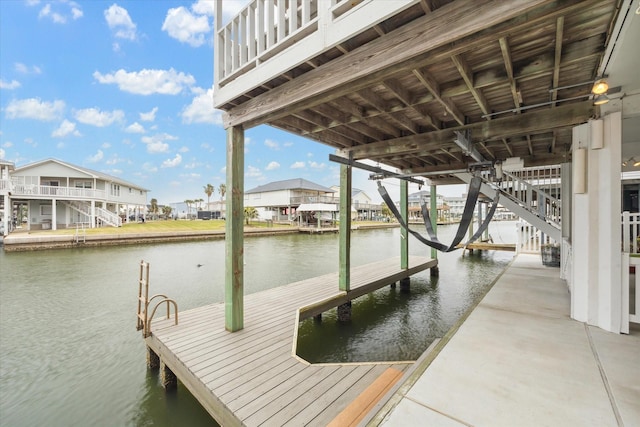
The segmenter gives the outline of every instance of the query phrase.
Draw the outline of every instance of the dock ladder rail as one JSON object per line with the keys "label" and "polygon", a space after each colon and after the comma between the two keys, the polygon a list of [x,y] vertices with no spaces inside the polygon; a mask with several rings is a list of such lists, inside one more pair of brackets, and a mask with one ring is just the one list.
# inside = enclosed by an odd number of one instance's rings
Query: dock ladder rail
{"label": "dock ladder rail", "polygon": [[[144,339],[151,335],[151,322],[158,308],[161,304],[166,303],[167,307],[167,319],[170,319],[170,308],[173,304],[174,310],[175,325],[178,325],[178,310],[176,301],[169,299],[165,294],[157,294],[149,298],[149,276],[150,264],[142,260],[140,263],[139,288],[137,318],[137,330],[142,330]],[[157,298],[162,298],[162,300],[158,301],[149,315],[149,307],[152,301]]]}
{"label": "dock ladder rail", "polygon": [[86,232],[85,223],[77,223],[76,225],[76,229],[74,239],[76,244],[77,244],[81,243],[79,242],[86,243]]}

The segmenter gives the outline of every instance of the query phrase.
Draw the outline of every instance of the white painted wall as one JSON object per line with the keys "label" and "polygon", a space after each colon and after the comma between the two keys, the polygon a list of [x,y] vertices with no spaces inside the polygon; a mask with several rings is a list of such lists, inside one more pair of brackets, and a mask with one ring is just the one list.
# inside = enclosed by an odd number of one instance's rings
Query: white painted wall
{"label": "white painted wall", "polygon": [[[611,332],[621,333],[622,306],[620,213],[621,209],[620,192],[622,121],[620,112],[604,116],[604,146],[600,149],[593,149],[595,135],[590,123],[578,126],[573,129],[574,164],[572,170],[574,184],[585,179],[585,193],[572,195],[572,219],[571,242],[573,255],[571,277],[571,317]],[[575,164],[576,151],[581,148],[586,149],[586,174],[580,177],[581,168]]]}

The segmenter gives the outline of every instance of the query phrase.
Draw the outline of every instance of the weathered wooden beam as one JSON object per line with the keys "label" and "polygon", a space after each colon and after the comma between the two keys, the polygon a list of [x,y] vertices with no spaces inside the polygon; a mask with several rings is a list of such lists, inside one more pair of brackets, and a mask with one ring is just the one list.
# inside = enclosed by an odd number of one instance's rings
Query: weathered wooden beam
{"label": "weathered wooden beam", "polygon": [[505,67],[509,81],[509,84],[516,111],[519,115],[520,111],[519,107],[521,103],[518,93],[514,76],[513,67],[509,45],[506,37],[500,37],[499,42]]}
{"label": "weathered wooden beam", "polygon": [[[554,67],[552,84],[552,88],[555,88],[559,86],[560,67],[562,55],[563,36],[564,28],[564,17],[562,16],[557,18],[556,23],[555,51],[554,60]],[[558,91],[552,91],[552,99],[553,101],[557,100]],[[554,106],[557,104],[553,104]]]}
{"label": "weathered wooden beam", "polygon": [[464,117],[450,99],[446,99],[441,96],[439,83],[429,75],[418,69],[414,69],[413,73],[416,77],[427,89],[432,95],[456,121],[460,125],[464,125]]}
{"label": "weathered wooden beam", "polygon": [[243,329],[244,309],[244,264],[243,260],[244,244],[243,230],[244,226],[244,129],[240,126],[234,126],[227,129],[227,146],[226,183],[227,193],[226,206],[225,241],[225,327],[228,331],[233,332]]}
{"label": "weathered wooden beam", "polygon": [[[557,3],[550,0],[515,0],[508,2],[497,0],[457,0],[351,52],[301,76],[295,81],[280,86],[230,110],[225,117],[225,126],[243,124],[248,127],[275,120],[294,111],[322,103],[355,90],[364,89],[379,80],[393,75],[400,69],[413,69],[425,62],[429,52],[447,46],[440,54],[438,60],[451,55],[453,49],[448,47],[450,43],[480,32],[484,30],[517,18],[522,26],[529,25],[532,19],[545,19],[559,9],[572,5],[576,0]],[[460,48],[457,52],[464,52],[490,40],[500,38],[502,32],[484,33]],[[540,16],[528,16],[527,14],[541,7]],[[505,33],[514,29],[511,25],[501,29]]]}
{"label": "weathered wooden beam", "polygon": [[354,159],[363,159],[371,156],[408,154],[424,150],[426,146],[439,147],[439,145],[450,143],[454,137],[454,131],[470,131],[473,142],[506,137],[513,135],[524,135],[550,129],[560,128],[586,122],[596,111],[590,100],[578,103],[568,104],[552,109],[546,109],[538,111],[529,111],[525,114],[500,118],[485,122],[480,122],[448,129],[371,143],[362,146],[354,147],[350,149]]}
{"label": "weathered wooden beam", "polygon": [[473,72],[471,68],[465,60],[459,55],[453,55],[451,58],[458,71],[469,89],[481,110],[485,115],[489,114],[489,108],[486,99],[482,93],[480,89],[476,89],[474,85],[473,76]]}

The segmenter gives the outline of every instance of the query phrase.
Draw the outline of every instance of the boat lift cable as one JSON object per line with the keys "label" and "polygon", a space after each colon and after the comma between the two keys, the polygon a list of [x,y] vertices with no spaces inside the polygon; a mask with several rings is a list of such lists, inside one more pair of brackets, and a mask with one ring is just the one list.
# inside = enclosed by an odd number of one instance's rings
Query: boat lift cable
{"label": "boat lift cable", "polygon": [[[480,191],[482,180],[479,176],[475,176],[470,182],[468,194],[460,224],[451,244],[447,246],[438,240],[436,233],[433,229],[428,211],[425,203],[422,204],[422,212],[425,222],[425,227],[429,236],[429,240],[419,233],[410,229],[403,219],[400,213],[390,197],[384,186],[378,181],[378,190],[381,196],[402,227],[424,244],[442,252],[449,252],[459,249],[458,245],[462,240],[472,220],[475,207]],[[478,239],[487,228],[497,207],[499,198],[499,193],[497,192],[490,209],[486,217],[481,225],[474,235],[463,245],[465,247],[474,241]]]}

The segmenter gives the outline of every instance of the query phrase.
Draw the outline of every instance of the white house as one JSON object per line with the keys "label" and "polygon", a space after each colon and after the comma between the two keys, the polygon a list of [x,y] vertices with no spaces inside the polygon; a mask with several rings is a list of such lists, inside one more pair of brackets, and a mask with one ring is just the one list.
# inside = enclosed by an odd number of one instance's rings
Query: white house
{"label": "white house", "polygon": [[334,194],[334,190],[301,178],[278,181],[259,186],[245,192],[244,201],[244,206],[256,208],[260,219],[264,220],[283,221],[292,221],[297,215],[297,208],[304,204],[337,204],[338,200]]}
{"label": "white house", "polygon": [[5,235],[16,225],[31,230],[68,228],[81,224],[87,227],[112,226],[117,227],[122,225],[122,218],[128,218],[129,214],[142,215],[145,211],[148,190],[137,185],[103,173],[54,159],[47,159],[16,168],[11,162],[1,161],[0,166],[0,191],[3,223],[13,225],[5,228]]}
{"label": "white house", "polygon": [[[379,218],[381,215],[381,205],[372,203],[372,199],[363,190],[356,188],[352,188],[352,195],[351,200],[352,206],[352,210],[357,211],[357,220],[371,220]],[[335,185],[330,188],[335,191],[335,196],[339,200],[340,190],[340,186]],[[340,203],[337,199],[335,203]]]}

